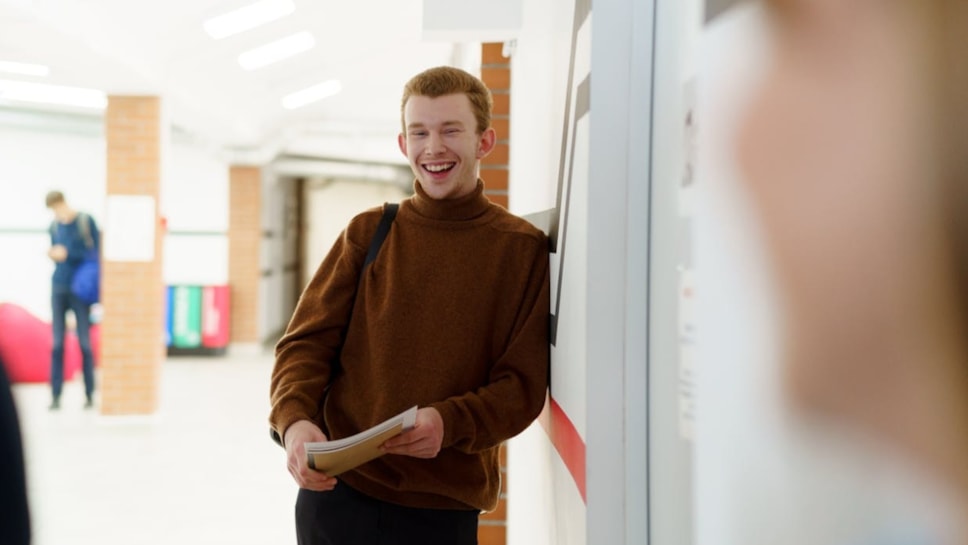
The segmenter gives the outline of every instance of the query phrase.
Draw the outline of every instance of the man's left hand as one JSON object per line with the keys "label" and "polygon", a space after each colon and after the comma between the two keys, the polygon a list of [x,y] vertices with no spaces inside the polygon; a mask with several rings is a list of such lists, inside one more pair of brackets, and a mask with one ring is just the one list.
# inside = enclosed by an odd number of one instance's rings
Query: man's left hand
{"label": "man's left hand", "polygon": [[415,424],[413,428],[383,443],[383,449],[386,453],[404,455],[427,459],[436,457],[440,450],[443,438],[444,428],[442,417],[435,408],[418,408]]}
{"label": "man's left hand", "polygon": [[67,249],[65,246],[58,244],[51,247],[48,252],[49,257],[56,262],[62,262],[66,260],[68,254]]}

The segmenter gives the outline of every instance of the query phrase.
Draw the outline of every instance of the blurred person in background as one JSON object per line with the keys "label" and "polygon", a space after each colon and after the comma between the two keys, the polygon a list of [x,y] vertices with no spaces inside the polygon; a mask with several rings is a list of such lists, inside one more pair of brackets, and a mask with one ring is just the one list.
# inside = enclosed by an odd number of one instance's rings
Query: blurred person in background
{"label": "blurred person in background", "polygon": [[50,191],[46,196],[46,206],[53,212],[54,220],[50,227],[51,244],[47,255],[55,262],[51,293],[53,338],[50,379],[52,392],[51,410],[59,410],[64,378],[64,360],[66,329],[66,316],[69,309],[75,317],[75,328],[82,356],[82,367],[86,399],[84,408],[92,408],[95,387],[94,359],[90,334],[91,316],[91,303],[83,300],[71,287],[81,266],[90,260],[96,260],[100,245],[100,237],[96,223],[88,214],[74,210],[67,202],[63,193],[59,191]]}
{"label": "blurred person in background", "polygon": [[747,112],[739,143],[739,155],[771,260],[783,320],[784,390],[799,413],[870,438],[906,459],[942,491],[956,523],[936,539],[908,539],[900,535],[873,536],[862,545],[968,545],[968,205],[968,13],[965,0],[767,0],[776,46],[774,58]]}
{"label": "blurred person in background", "polygon": [[23,447],[18,415],[4,361],[0,358],[0,434],[2,438],[0,442],[0,483],[0,543],[7,545],[27,545],[31,540],[31,531]]}

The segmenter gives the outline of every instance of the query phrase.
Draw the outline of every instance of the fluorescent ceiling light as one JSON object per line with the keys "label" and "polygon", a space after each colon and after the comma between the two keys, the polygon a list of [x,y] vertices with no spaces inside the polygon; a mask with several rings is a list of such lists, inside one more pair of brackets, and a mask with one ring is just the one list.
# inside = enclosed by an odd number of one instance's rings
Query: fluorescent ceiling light
{"label": "fluorescent ceiling light", "polygon": [[0,72],[23,75],[34,76],[45,76],[49,75],[49,67],[44,65],[9,61],[0,61]]}
{"label": "fluorescent ceiling light", "polygon": [[324,82],[290,94],[282,98],[282,106],[287,109],[295,109],[337,94],[341,91],[341,82],[338,80],[329,80]]}
{"label": "fluorescent ceiling light", "polygon": [[107,104],[107,98],[104,92],[96,89],[62,86],[10,80],[0,80],[0,100],[5,100],[29,102],[97,109],[104,109]]}
{"label": "fluorescent ceiling light", "polygon": [[262,0],[207,20],[203,24],[204,30],[214,39],[221,39],[265,24],[283,17],[291,13],[296,9],[292,0]]}
{"label": "fluorescent ceiling light", "polygon": [[245,52],[239,55],[238,62],[245,70],[254,70],[286,59],[311,49],[315,46],[315,39],[311,33],[303,31]]}

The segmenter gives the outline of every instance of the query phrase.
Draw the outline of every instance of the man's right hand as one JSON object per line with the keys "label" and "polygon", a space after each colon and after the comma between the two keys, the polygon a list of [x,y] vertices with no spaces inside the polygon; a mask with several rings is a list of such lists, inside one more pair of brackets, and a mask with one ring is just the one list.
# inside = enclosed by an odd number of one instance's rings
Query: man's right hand
{"label": "man's right hand", "polygon": [[301,488],[316,491],[325,491],[332,490],[336,485],[338,479],[326,475],[309,467],[305,450],[305,443],[309,442],[328,441],[327,437],[316,424],[308,420],[301,420],[294,423],[287,428],[284,435],[284,444],[286,449],[288,469],[296,482]]}

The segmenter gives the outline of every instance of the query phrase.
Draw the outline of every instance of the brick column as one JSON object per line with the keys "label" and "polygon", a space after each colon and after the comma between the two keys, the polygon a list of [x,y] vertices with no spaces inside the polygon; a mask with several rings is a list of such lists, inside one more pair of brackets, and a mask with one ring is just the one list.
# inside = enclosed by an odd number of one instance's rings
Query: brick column
{"label": "brick column", "polygon": [[[161,366],[165,356],[164,337],[164,299],[162,243],[163,237],[158,209],[162,156],[162,134],[166,128],[162,122],[161,103],[159,97],[127,96],[110,96],[105,114],[107,154],[107,197],[122,196],[151,197],[154,201],[154,243],[153,259],[149,261],[103,261],[102,266],[102,308],[100,368],[101,412],[107,415],[136,415],[151,414],[157,409]],[[122,236],[108,230],[124,229],[124,225],[104,224],[105,237]]]}
{"label": "brick column", "polygon": [[[481,161],[481,177],[485,183],[485,193],[491,201],[507,208],[509,204],[508,199],[508,183],[510,104],[510,59],[503,56],[503,43],[483,43],[482,48],[482,60],[481,78],[491,91],[494,101],[494,107],[492,113],[492,126],[497,134],[497,144],[490,154]],[[505,545],[507,541],[507,493],[508,485],[506,463],[506,446],[501,446],[501,454],[502,488],[498,507],[492,512],[483,515],[480,520],[478,538],[480,545]]]}
{"label": "brick column", "polygon": [[246,166],[232,166],[230,172],[229,211],[229,267],[228,272],[231,295],[230,343],[259,343],[258,319],[259,315],[259,290],[261,275],[262,209],[262,175],[260,167]]}
{"label": "brick column", "polygon": [[503,43],[484,43],[482,47],[482,61],[481,78],[491,91],[494,101],[494,107],[492,113],[492,126],[497,134],[497,144],[490,154],[481,161],[481,177],[485,182],[485,192],[490,200],[507,208],[509,204],[508,199],[509,128],[510,120],[510,88],[511,76],[510,59],[503,56]]}

